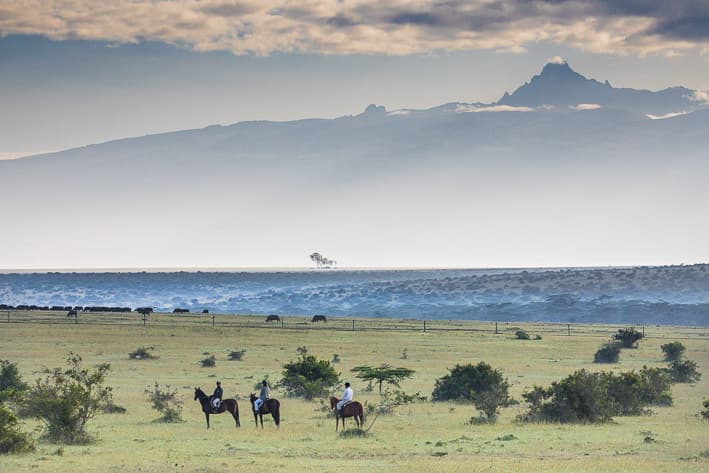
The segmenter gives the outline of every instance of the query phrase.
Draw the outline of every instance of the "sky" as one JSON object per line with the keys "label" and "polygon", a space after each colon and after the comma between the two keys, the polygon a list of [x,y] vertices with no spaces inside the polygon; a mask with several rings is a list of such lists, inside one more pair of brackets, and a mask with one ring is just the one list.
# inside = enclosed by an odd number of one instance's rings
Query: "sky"
{"label": "sky", "polygon": [[117,2],[90,0],[0,0],[0,160],[127,137],[251,120],[289,120],[314,117],[329,118],[359,113],[372,102],[390,109],[431,107],[450,102],[493,102],[531,78],[551,57],[562,56],[578,72],[618,86],[657,90],[679,84],[702,91],[709,89],[709,1],[617,0],[374,1],[164,0]]}

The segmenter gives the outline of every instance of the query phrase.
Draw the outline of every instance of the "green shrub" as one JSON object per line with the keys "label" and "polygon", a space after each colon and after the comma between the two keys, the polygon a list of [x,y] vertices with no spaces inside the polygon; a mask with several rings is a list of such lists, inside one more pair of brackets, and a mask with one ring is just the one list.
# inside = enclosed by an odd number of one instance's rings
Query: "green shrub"
{"label": "green shrub", "polygon": [[641,370],[617,374],[607,372],[591,373],[584,370],[578,371],[546,388],[536,386],[530,391],[524,393],[523,397],[529,405],[529,411],[519,418],[524,421],[544,421],[568,423],[577,422],[595,423],[608,421],[615,415],[638,415],[646,412],[646,407],[652,405],[666,405],[671,404],[670,390],[672,383],[666,371],[660,368],[649,368],[645,367]]}
{"label": "green shrub", "polygon": [[216,359],[215,355],[211,355],[206,358],[200,361],[199,363],[200,363],[202,367],[215,367],[216,365]]}
{"label": "green shrub", "polygon": [[668,371],[670,378],[677,383],[695,383],[701,378],[701,374],[697,370],[697,363],[690,360],[677,360],[669,364]]}
{"label": "green shrub", "polygon": [[529,334],[525,331],[523,330],[519,330],[515,332],[515,335],[516,339],[523,340],[529,340],[530,338]]}
{"label": "green shrub", "polygon": [[52,370],[45,370],[46,376],[37,380],[28,392],[23,409],[44,423],[49,441],[64,443],[85,443],[91,440],[85,429],[88,421],[102,411],[104,407],[112,401],[112,388],[104,385],[106,376],[110,370],[110,364],[100,364],[93,370],[82,368],[82,359],[78,354],[70,353],[67,358],[68,369],[56,368]]}
{"label": "green shrub", "polygon": [[609,342],[602,345],[594,355],[594,363],[617,363],[619,359],[621,348],[621,344],[616,342]]}
{"label": "green shrub", "polygon": [[617,333],[614,335],[614,339],[620,342],[623,348],[637,348],[639,341],[645,336],[640,332],[632,328],[628,328],[626,329],[619,329]]}
{"label": "green shrub", "polygon": [[152,359],[158,358],[152,354],[154,347],[148,347],[140,346],[135,350],[129,353],[129,359],[139,360]]}
{"label": "green shrub", "polygon": [[703,405],[704,409],[701,413],[701,415],[705,420],[709,421],[709,399],[705,400],[704,399]]}
{"label": "green shrub", "polygon": [[681,342],[675,341],[665,344],[661,345],[661,349],[664,352],[665,360],[670,362],[679,360],[682,356],[686,349],[684,345]]}
{"label": "green shrub", "polygon": [[242,350],[234,350],[230,352],[228,356],[230,361],[241,361],[246,351],[245,349],[240,349]]}
{"label": "green shrub", "polygon": [[472,401],[473,405],[485,416],[485,421],[494,422],[501,407],[507,407],[513,403],[508,393],[509,385],[502,373],[484,362],[480,362],[476,365],[469,364],[465,365],[457,365],[446,375],[436,380],[434,390],[432,394],[432,400],[437,401],[453,400],[460,401]]}
{"label": "green shrub", "polygon": [[181,416],[183,400],[177,394],[177,390],[171,390],[169,385],[162,389],[156,381],[152,390],[146,388],[145,393],[152,405],[153,409],[157,410],[162,415],[158,421],[170,423],[183,421]]}
{"label": "green shrub", "polygon": [[17,418],[11,410],[1,405],[0,406],[0,454],[17,453],[27,452],[34,450],[34,443],[27,433],[20,431]]}
{"label": "green shrub", "polygon": [[309,355],[304,351],[297,360],[288,363],[284,365],[283,377],[279,384],[286,389],[286,395],[304,398],[310,400],[318,396],[323,396],[330,392],[332,388],[340,383],[340,379],[339,375],[329,361],[319,359],[314,355]]}
{"label": "green shrub", "polygon": [[23,393],[28,389],[28,385],[23,381],[20,373],[15,363],[8,360],[0,360],[0,402],[9,401],[11,402],[20,400],[23,397]]}

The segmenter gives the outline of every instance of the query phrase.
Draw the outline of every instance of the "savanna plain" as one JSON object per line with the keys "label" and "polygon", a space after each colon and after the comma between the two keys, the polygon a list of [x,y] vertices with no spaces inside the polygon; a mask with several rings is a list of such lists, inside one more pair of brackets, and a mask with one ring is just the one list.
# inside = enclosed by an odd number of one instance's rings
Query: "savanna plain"
{"label": "savanna plain", "polygon": [[[292,327],[266,326],[261,316],[242,326],[215,323],[186,324],[178,317],[156,314],[145,326],[139,321],[106,326],[84,320],[79,323],[6,323],[0,329],[0,358],[16,362],[26,382],[34,382],[44,368],[62,367],[69,351],[82,355],[85,367],[107,362],[112,367],[106,383],[114,388],[114,402],[128,410],[125,414],[100,414],[87,426],[95,443],[63,447],[40,440],[34,453],[0,456],[1,472],[176,472],[264,472],[432,472],[709,472],[709,423],[699,417],[703,400],[709,396],[709,329],[651,326],[637,349],[623,350],[619,364],[593,364],[594,353],[619,327],[576,326],[571,334],[545,330],[545,324],[503,326],[498,334],[489,322],[456,323],[459,330],[334,330],[332,325]],[[469,423],[478,414],[471,404],[425,401],[396,408],[392,414],[367,416],[364,427],[372,427],[365,437],[343,437],[335,432],[335,421],[322,398],[311,401],[287,397],[277,388],[271,393],[281,401],[282,423],[278,430],[270,418],[264,418],[265,429],[255,427],[247,397],[265,377],[273,384],[281,379],[284,363],[297,359],[299,346],[322,359],[340,358],[334,366],[354,388],[356,400],[375,406],[379,399],[377,387],[371,390],[350,371],[354,366],[387,364],[416,370],[412,378],[401,382],[401,389],[411,394],[418,392],[430,398],[435,382],[457,364],[485,362],[505,373],[513,398],[522,401],[522,393],[536,385],[547,386],[580,369],[617,371],[666,366],[660,346],[676,339],[686,346],[686,357],[696,362],[704,377],[695,384],[677,384],[672,388],[673,406],[653,407],[650,415],[614,418],[610,423],[579,425],[517,422],[515,418],[526,410],[524,402],[501,410],[496,424]],[[226,396],[238,398],[242,425],[238,429],[228,414],[212,416],[209,431],[198,403],[193,400],[194,386],[210,392],[220,379]],[[183,423],[160,423],[144,392],[156,383],[177,389],[184,403]],[[154,347],[155,360],[130,360],[128,354],[140,346]],[[518,327],[542,336],[541,340],[517,340],[513,334]],[[26,419],[21,427],[39,437],[41,425]],[[216,356],[216,367],[203,368],[199,361],[212,354]],[[241,361],[230,361],[228,355],[232,350],[246,350]]]}

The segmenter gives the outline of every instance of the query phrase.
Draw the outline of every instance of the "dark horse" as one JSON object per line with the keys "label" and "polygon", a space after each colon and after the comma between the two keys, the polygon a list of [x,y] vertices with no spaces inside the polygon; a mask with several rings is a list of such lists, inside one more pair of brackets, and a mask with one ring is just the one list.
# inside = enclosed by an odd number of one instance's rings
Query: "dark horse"
{"label": "dark horse", "polygon": [[353,417],[356,423],[358,428],[362,428],[364,425],[363,405],[357,401],[352,401],[344,406],[338,414],[336,408],[337,404],[340,400],[333,396],[330,399],[331,409],[335,411],[336,419],[336,430],[337,432],[340,419],[342,419],[343,430],[345,425],[345,418],[349,417]]}
{"label": "dark horse", "polygon": [[202,410],[205,414],[207,424],[207,428],[209,428],[209,418],[210,414],[220,414],[226,411],[232,415],[235,421],[236,427],[240,427],[238,404],[235,399],[223,399],[219,407],[215,412],[212,407],[210,402],[211,400],[210,396],[206,395],[200,388],[195,387],[194,400],[199,400],[202,407]]}
{"label": "dark horse", "polygon": [[276,399],[268,399],[261,404],[258,413],[254,409],[254,402],[258,397],[252,392],[250,395],[250,407],[254,413],[254,417],[257,428],[258,426],[258,421],[260,417],[261,426],[263,429],[263,415],[271,413],[277,429],[280,425],[280,402]]}

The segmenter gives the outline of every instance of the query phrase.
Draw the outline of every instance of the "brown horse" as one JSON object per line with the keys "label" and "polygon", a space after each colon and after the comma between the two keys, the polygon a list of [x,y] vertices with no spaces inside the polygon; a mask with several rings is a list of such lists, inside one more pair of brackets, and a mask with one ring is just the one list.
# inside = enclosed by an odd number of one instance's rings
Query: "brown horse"
{"label": "brown horse", "polygon": [[229,412],[233,417],[235,421],[236,427],[240,427],[238,404],[235,399],[223,399],[220,404],[218,409],[216,411],[212,408],[210,396],[206,395],[199,387],[195,387],[194,400],[199,400],[202,410],[205,414],[208,430],[210,426],[209,419],[210,414],[219,414],[225,412]]}
{"label": "brown horse", "polygon": [[357,401],[352,401],[344,406],[338,414],[336,408],[337,404],[340,400],[336,397],[330,397],[331,410],[335,410],[336,420],[336,431],[338,430],[339,422],[342,419],[343,430],[345,426],[345,418],[349,417],[353,417],[356,423],[358,428],[362,428],[364,425],[363,405]]}
{"label": "brown horse", "polygon": [[271,413],[277,429],[280,425],[280,404],[278,400],[273,398],[265,400],[261,405],[257,413],[254,409],[254,402],[258,397],[253,393],[250,394],[250,406],[253,412],[256,425],[258,428],[258,418],[260,418],[261,426],[263,429],[263,415]]}

